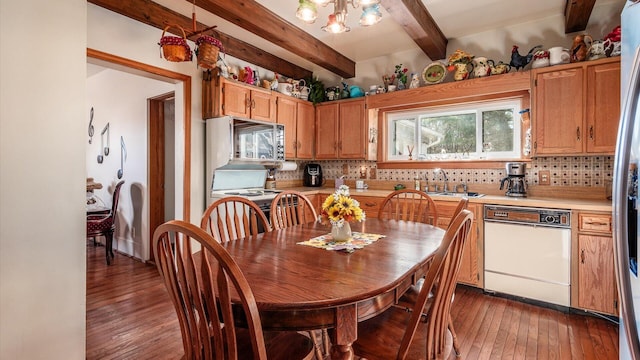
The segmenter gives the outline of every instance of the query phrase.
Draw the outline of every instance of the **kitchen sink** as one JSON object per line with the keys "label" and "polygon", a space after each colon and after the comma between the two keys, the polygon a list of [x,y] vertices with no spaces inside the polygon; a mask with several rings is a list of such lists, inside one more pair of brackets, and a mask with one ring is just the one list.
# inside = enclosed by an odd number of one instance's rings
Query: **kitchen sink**
{"label": "kitchen sink", "polygon": [[459,197],[478,198],[485,196],[485,194],[481,194],[476,192],[461,193],[449,192],[429,192],[426,194],[436,196],[444,196]]}

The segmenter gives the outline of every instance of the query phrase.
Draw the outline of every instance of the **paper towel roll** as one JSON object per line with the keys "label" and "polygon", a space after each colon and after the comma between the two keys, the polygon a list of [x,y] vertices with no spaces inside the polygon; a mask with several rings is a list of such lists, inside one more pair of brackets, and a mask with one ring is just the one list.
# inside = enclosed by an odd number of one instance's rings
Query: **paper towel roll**
{"label": "paper towel roll", "polygon": [[286,161],[281,163],[280,171],[293,171],[297,170],[297,163],[293,161]]}

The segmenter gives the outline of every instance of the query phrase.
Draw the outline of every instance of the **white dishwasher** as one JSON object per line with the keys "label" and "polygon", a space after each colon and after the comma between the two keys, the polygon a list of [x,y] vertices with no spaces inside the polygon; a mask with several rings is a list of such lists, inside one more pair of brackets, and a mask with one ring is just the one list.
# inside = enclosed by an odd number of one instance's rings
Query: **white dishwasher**
{"label": "white dishwasher", "polygon": [[484,226],[485,260],[484,283],[486,291],[508,294],[568,307],[570,306],[570,275],[571,235],[570,210],[565,210],[492,205],[484,205]]}

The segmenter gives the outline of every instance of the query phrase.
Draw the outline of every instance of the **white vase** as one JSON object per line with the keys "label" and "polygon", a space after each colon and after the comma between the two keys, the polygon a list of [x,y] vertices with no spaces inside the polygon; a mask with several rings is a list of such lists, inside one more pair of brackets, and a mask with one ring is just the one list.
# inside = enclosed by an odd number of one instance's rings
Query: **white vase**
{"label": "white vase", "polygon": [[337,225],[332,225],[331,235],[333,239],[334,242],[345,242],[351,239],[352,235],[352,231],[351,230],[350,225],[348,222],[344,222],[342,227],[338,227]]}

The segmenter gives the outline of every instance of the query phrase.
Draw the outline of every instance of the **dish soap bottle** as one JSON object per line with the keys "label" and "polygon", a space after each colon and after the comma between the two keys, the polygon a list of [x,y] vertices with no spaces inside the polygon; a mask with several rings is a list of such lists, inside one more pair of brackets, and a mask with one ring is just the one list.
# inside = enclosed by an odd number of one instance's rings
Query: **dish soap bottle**
{"label": "dish soap bottle", "polygon": [[419,177],[416,176],[415,180],[414,178],[414,189],[419,191],[421,190],[420,187],[421,186]]}
{"label": "dish soap bottle", "polygon": [[274,169],[270,169],[268,173],[265,186],[265,189],[275,190],[276,188],[276,180],[275,178]]}

